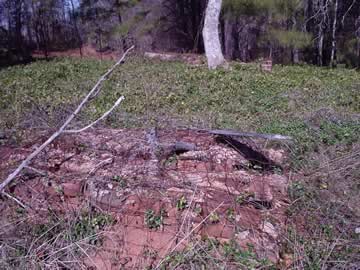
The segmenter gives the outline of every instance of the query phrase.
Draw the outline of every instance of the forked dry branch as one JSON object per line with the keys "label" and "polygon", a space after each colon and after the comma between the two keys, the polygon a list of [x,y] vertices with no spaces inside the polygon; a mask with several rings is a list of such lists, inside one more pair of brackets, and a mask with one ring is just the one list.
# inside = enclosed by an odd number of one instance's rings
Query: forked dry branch
{"label": "forked dry branch", "polygon": [[[63,133],[75,133],[84,131],[91,127],[103,119],[124,100],[124,97],[122,96],[117,100],[113,107],[102,116],[91,124],[81,129],[77,130],[66,130],[67,127],[71,122],[77,115],[85,105],[98,89],[102,82],[106,80],[110,74],[114,71],[116,67],[120,65],[124,60],[127,54],[134,49],[134,46],[130,47],[116,63],[101,77],[75,110],[67,119],[63,125],[52,135],[39,147],[28,156],[0,185],[0,190],[1,194],[4,194],[3,189],[8,185],[17,177],[22,170],[30,164],[31,160],[37,156],[41,152],[50,144]],[[23,207],[24,205],[19,204]]]}

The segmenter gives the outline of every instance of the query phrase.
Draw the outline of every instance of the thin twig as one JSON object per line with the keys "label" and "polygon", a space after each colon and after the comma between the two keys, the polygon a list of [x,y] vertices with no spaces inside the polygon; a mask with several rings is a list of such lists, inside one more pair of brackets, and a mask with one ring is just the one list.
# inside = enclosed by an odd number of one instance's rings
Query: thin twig
{"label": "thin twig", "polygon": [[102,82],[106,80],[108,76],[112,73],[117,66],[121,64],[126,56],[130,51],[134,49],[134,46],[130,47],[123,55],[120,60],[105,73],[98,81],[82,101],[77,108],[68,118],[62,126],[38,148],[33,152],[18,166],[16,170],[7,177],[0,185],[0,192],[9,184],[13,181],[22,170],[24,168],[29,165],[30,161],[40,153],[44,149],[58,137],[63,133],[65,129],[75,117],[81,110],[84,105],[86,104],[89,99],[101,84]]}
{"label": "thin twig", "polygon": [[86,256],[96,268],[100,268],[98,266],[92,258],[92,257],[88,255],[88,254],[79,244],[75,242],[75,244]]}
{"label": "thin twig", "polygon": [[25,168],[30,170],[42,176],[47,176],[47,173],[39,170],[35,168],[30,166],[26,166]]}
{"label": "thin twig", "polygon": [[18,199],[3,191],[0,193],[2,194],[10,199],[12,199],[14,201],[23,208],[26,209],[28,209],[28,207],[19,200]]}
{"label": "thin twig", "polygon": [[93,175],[96,171],[102,167],[102,166],[107,165],[112,163],[114,159],[115,158],[111,157],[107,159],[100,162],[89,172],[89,176]]}
{"label": "thin twig", "polygon": [[342,18],[342,26],[344,27],[346,17],[349,12],[350,12],[354,5],[357,1],[358,0],[353,0],[353,1],[352,3],[344,14]]}
{"label": "thin twig", "polygon": [[62,132],[67,133],[79,133],[84,131],[90,128],[105,118],[121,103],[125,98],[124,96],[121,96],[114,104],[111,108],[111,109],[106,112],[99,118],[95,121],[87,126],[81,129],[75,130],[65,130]]}

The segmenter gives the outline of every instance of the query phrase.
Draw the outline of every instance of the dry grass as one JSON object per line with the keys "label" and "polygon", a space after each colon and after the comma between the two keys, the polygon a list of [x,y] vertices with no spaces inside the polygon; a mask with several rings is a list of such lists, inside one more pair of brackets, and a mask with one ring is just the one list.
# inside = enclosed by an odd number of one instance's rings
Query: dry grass
{"label": "dry grass", "polygon": [[89,257],[89,253],[98,247],[101,242],[105,227],[112,223],[112,218],[93,210],[81,210],[66,215],[56,214],[54,212],[47,217],[42,216],[37,213],[31,214],[9,208],[8,211],[2,212],[10,214],[2,222],[2,226],[0,232],[0,269],[12,269],[88,269],[83,260],[84,257]]}

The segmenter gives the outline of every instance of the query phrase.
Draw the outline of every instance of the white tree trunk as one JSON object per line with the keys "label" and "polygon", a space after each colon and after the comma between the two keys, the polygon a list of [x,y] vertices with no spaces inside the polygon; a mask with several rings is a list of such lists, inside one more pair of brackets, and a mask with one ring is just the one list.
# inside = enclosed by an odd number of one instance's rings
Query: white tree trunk
{"label": "white tree trunk", "polygon": [[[322,30],[320,30],[319,33],[318,50],[318,64],[319,66],[323,66],[323,52],[324,38],[324,34]],[[321,25],[320,27],[322,27]]]}
{"label": "white tree trunk", "polygon": [[336,49],[337,45],[336,40],[337,20],[338,8],[338,0],[335,0],[334,12],[334,16],[332,32],[332,44],[331,55],[330,64],[332,67],[336,67]]}
{"label": "white tree trunk", "polygon": [[203,35],[205,50],[206,55],[209,69],[215,69],[219,66],[221,66],[226,63],[222,52],[219,34],[219,20],[222,4],[222,0],[209,0],[206,10],[205,19],[203,30]]}

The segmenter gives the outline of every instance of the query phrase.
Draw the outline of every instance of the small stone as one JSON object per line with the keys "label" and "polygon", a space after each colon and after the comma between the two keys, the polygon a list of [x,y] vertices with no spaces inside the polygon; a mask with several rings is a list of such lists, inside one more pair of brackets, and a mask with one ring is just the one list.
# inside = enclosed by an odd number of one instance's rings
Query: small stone
{"label": "small stone", "polygon": [[357,234],[360,234],[360,227],[357,227],[355,230],[356,235]]}
{"label": "small stone", "polygon": [[99,190],[98,192],[98,196],[101,197],[105,196],[111,193],[110,192],[109,190],[108,190]]}
{"label": "small stone", "polygon": [[245,231],[243,231],[236,234],[237,239],[241,241],[243,241],[247,239],[250,234],[251,233],[247,230]]}
{"label": "small stone", "polygon": [[107,185],[109,189],[113,189],[114,185],[113,187],[113,184],[110,183],[108,184]]}
{"label": "small stone", "polygon": [[275,239],[278,237],[278,234],[274,226],[274,225],[269,222],[264,222],[262,230],[269,235]]}

